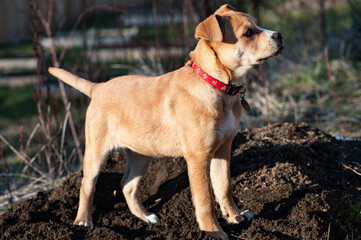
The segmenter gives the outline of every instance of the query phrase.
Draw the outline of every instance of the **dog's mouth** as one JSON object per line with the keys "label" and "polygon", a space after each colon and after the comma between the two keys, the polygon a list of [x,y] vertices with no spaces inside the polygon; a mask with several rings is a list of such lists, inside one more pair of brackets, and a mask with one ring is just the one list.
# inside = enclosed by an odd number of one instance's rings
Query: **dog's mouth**
{"label": "dog's mouth", "polygon": [[260,63],[262,63],[275,56],[276,56],[280,55],[283,49],[284,49],[283,45],[281,45],[276,52],[267,57],[258,59],[257,61],[258,65]]}

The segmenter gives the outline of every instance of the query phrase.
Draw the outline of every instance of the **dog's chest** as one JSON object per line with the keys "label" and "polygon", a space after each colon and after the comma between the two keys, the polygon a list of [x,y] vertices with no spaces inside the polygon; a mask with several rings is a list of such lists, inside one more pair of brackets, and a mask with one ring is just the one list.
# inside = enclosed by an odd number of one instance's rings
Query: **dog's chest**
{"label": "dog's chest", "polygon": [[237,111],[233,110],[238,107],[239,104],[235,103],[233,104],[228,104],[228,105],[224,107],[223,115],[219,120],[217,128],[217,133],[219,140],[223,140],[224,138],[228,138],[229,136],[233,136],[236,132],[238,130],[241,113],[241,110]]}

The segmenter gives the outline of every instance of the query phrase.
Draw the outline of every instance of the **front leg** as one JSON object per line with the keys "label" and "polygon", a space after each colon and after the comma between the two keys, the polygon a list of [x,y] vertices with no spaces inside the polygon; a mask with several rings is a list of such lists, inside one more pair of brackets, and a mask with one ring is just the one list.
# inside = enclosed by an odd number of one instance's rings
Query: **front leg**
{"label": "front leg", "polygon": [[232,197],[232,189],[230,173],[231,146],[233,138],[229,138],[216,152],[213,159],[211,161],[211,178],[213,189],[216,199],[220,206],[223,216],[226,217],[228,222],[237,224],[245,220],[251,220],[253,217],[253,213],[247,210],[240,210],[236,205]]}
{"label": "front leg", "polygon": [[202,156],[198,154],[187,154],[186,158],[191,191],[192,195],[193,204],[194,204],[197,221],[201,230],[214,237],[218,239],[228,239],[227,234],[223,231],[218,222],[215,215],[214,208],[214,202],[212,194],[210,176],[210,157],[206,156]]}

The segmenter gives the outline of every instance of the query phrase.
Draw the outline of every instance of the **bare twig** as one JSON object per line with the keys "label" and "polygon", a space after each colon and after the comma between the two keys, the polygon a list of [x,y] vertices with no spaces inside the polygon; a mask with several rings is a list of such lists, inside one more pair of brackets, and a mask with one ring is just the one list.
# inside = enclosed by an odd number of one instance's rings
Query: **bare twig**
{"label": "bare twig", "polygon": [[20,130],[19,142],[20,144],[20,150],[23,155],[25,155],[25,150],[23,142],[24,132],[24,128],[22,124],[19,128]]}
{"label": "bare twig", "polygon": [[[29,20],[33,36],[33,41],[37,60],[37,84],[38,84],[34,98],[37,106],[39,123],[32,130],[26,143],[25,140],[25,133],[22,126],[20,130],[20,147],[18,150],[12,145],[0,133],[0,142],[4,142],[7,147],[21,160],[26,164],[20,173],[10,173],[5,158],[0,148],[0,158],[3,158],[5,172],[0,174],[2,178],[6,177],[7,187],[10,191],[0,198],[0,207],[7,206],[34,195],[37,191],[52,188],[54,184],[63,180],[62,176],[69,170],[65,161],[65,140],[66,126],[69,125],[71,130],[76,147],[72,149],[68,158],[69,164],[77,162],[78,156],[81,161],[83,157],[80,147],[78,136],[76,132],[70,110],[70,103],[63,83],[59,81],[60,90],[66,112],[65,118],[62,123],[58,122],[53,112],[53,106],[43,100],[42,85],[43,84],[42,75],[46,74],[41,61],[44,54],[40,41],[41,36],[45,33],[50,39],[50,47],[51,61],[55,67],[59,67],[67,49],[62,49],[60,61],[56,52],[53,33],[51,27],[54,11],[54,0],[50,0],[45,17],[34,0],[28,0],[29,8]],[[77,26],[88,12],[101,8],[116,11],[124,11],[113,7],[102,5],[97,5],[86,9],[80,14],[73,28],[73,33]],[[11,191],[11,176],[21,177],[29,179],[26,186]],[[34,145],[32,141],[36,135],[39,139],[38,149],[35,155],[31,156],[27,156],[27,149]],[[9,198],[10,193],[10,203],[2,200]],[[68,38],[69,41],[72,38],[72,33]],[[26,170],[29,174],[27,175],[23,174]],[[57,130],[54,134],[53,128]],[[46,107],[43,103],[47,103]]]}
{"label": "bare twig", "polygon": [[9,170],[3,153],[1,149],[0,150],[0,154],[3,160],[4,167],[6,175],[6,186],[9,192],[10,196],[9,201],[11,207],[13,205],[13,201],[12,192],[10,186],[9,174]]}
{"label": "bare twig", "polygon": [[[114,11],[123,12],[123,10],[109,6],[105,5],[96,5],[88,8],[83,11],[79,16],[76,21],[68,38],[66,46],[62,50],[60,54],[59,59],[56,54],[54,40],[51,29],[50,23],[53,12],[53,3],[49,3],[48,16],[48,20],[46,20],[36,3],[31,0],[29,0],[29,5],[33,10],[36,14],[42,24],[49,39],[50,43],[50,48],[53,65],[58,68],[64,57],[70,43],[70,41],[76,28],[85,16],[87,14],[97,9],[106,9]],[[80,143],[71,112],[69,112],[68,120],[70,128],[76,147],[78,155],[81,160],[83,159],[83,154],[80,147]],[[68,103],[68,98],[66,93],[64,83],[59,80],[59,86],[64,105],[65,109],[67,109]]]}
{"label": "bare twig", "polygon": [[37,123],[36,125],[30,134],[25,147],[25,151],[27,150],[30,145],[31,142],[35,134],[39,128],[40,127],[40,123]]}
{"label": "bare twig", "polygon": [[102,9],[109,10],[117,12],[121,12],[125,13],[126,11],[121,9],[106,5],[95,5],[93,6],[88,8],[81,13],[74,24],[70,33],[67,39],[66,45],[65,46],[62,50],[59,56],[59,62],[63,62],[62,61],[70,45],[71,39],[72,39],[76,29],[79,24],[87,14],[97,9]]}
{"label": "bare twig", "polygon": [[357,171],[349,166],[345,165],[347,164],[342,164],[344,168],[345,168],[352,171],[353,172],[358,175],[361,176],[361,173]]}
{"label": "bare twig", "polygon": [[47,18],[47,22],[50,26],[51,24],[53,13],[54,0],[49,0],[48,14]]}
{"label": "bare twig", "polygon": [[[34,196],[40,191],[47,191],[52,188],[54,184],[49,185],[49,180],[45,177],[34,177],[21,174],[17,173],[9,173],[9,176],[14,177],[27,179],[29,182],[29,184],[19,187],[19,188],[12,191],[12,196],[13,204],[24,200]],[[0,197],[0,214],[3,212],[1,211],[5,209],[8,205],[6,201],[5,200],[9,198],[9,194],[7,193],[1,196]],[[58,178],[55,182],[55,184],[61,183],[64,179],[63,176],[62,178]],[[4,176],[5,175],[0,173],[0,177]]]}
{"label": "bare twig", "polygon": [[68,103],[67,109],[63,124],[63,128],[61,140],[60,149],[62,151],[64,147],[65,137],[66,128],[69,116],[70,108],[71,107],[71,103]]}
{"label": "bare twig", "polygon": [[[55,46],[49,22],[46,21],[43,15],[35,2],[29,0],[29,4],[30,8],[34,11],[41,22],[43,26],[50,41],[51,54],[52,58],[53,65],[56,67],[60,67],[60,63],[57,57],[56,53]],[[79,157],[82,161],[83,157],[83,154],[80,147],[80,143],[78,137],[75,127],[71,112],[69,114],[69,124],[74,140]],[[58,80],[61,94],[65,108],[66,108],[68,104],[68,100],[64,84],[62,81]],[[49,9],[49,11],[53,11],[53,9]]]}
{"label": "bare twig", "polygon": [[317,112],[315,116],[315,123],[317,128],[320,129],[321,129],[319,122],[319,112]]}
{"label": "bare twig", "polygon": [[[46,149],[46,145],[43,145],[43,146],[39,148],[37,152],[31,159],[26,162],[27,164],[22,171],[24,172],[28,170],[28,166],[30,166],[31,167],[33,163],[36,159],[37,157],[41,155],[42,152]],[[42,175],[44,175],[41,170],[39,170]]]}
{"label": "bare twig", "polygon": [[15,149],[0,133],[0,140],[4,142],[10,149],[12,151],[21,159],[27,163],[33,170],[42,176],[44,175],[44,173],[32,164],[30,160],[27,156],[24,156]]}
{"label": "bare twig", "polygon": [[340,122],[341,132],[342,136],[345,136],[346,132],[340,108],[336,93],[332,78],[331,69],[329,61],[328,50],[327,45],[324,49],[324,53],[327,66],[328,72],[328,77],[332,90],[334,101],[336,105],[339,121]]}

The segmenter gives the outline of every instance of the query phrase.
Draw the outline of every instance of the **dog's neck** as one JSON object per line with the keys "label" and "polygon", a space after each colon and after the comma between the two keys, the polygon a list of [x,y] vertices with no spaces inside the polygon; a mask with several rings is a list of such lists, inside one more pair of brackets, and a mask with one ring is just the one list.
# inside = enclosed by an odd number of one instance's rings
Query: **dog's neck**
{"label": "dog's neck", "polygon": [[247,73],[250,68],[247,66],[238,68],[236,71],[232,71],[226,67],[222,64],[217,56],[216,52],[209,46],[205,40],[200,40],[197,45],[195,49],[190,54],[190,56],[199,67],[208,74],[214,78],[226,84],[241,85],[243,80]]}

